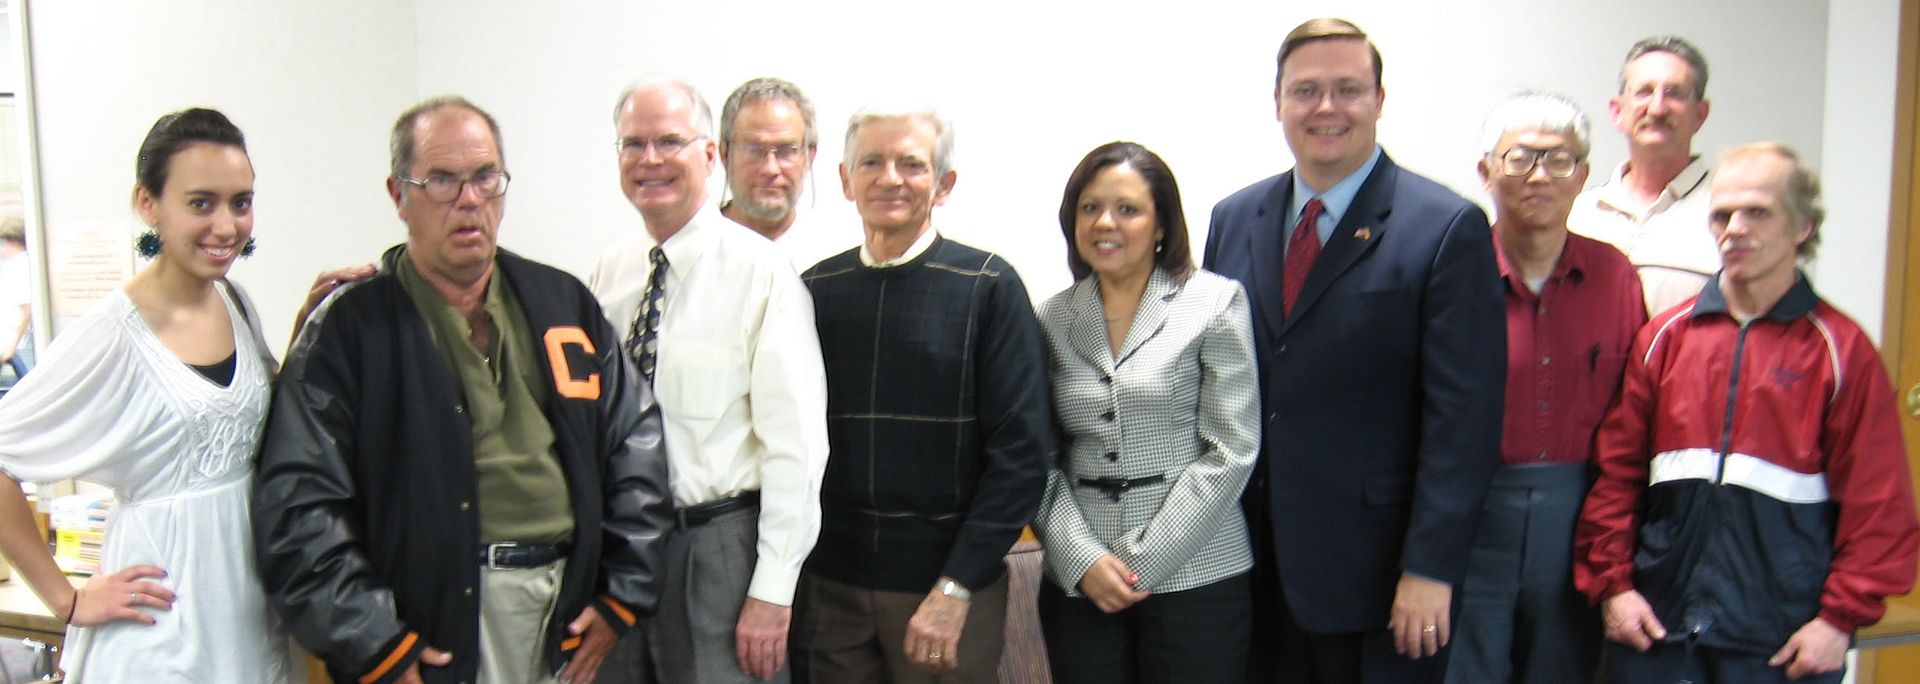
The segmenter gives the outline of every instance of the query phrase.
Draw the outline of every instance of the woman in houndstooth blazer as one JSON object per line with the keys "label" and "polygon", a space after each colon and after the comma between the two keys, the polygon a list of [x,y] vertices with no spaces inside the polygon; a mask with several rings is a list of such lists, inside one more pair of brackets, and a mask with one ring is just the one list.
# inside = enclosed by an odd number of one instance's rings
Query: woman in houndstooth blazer
{"label": "woman in houndstooth blazer", "polygon": [[1175,179],[1159,157],[1138,144],[1115,142],[1094,149],[1071,174],[1059,214],[1076,283],[1048,300],[1042,309],[1061,452],[1052,465],[1035,528],[1048,557],[1039,606],[1055,682],[1229,682],[1243,679],[1251,618],[1248,572],[1252,564],[1248,533],[1238,503],[1259,445],[1259,403],[1248,300],[1237,282],[1194,268]]}

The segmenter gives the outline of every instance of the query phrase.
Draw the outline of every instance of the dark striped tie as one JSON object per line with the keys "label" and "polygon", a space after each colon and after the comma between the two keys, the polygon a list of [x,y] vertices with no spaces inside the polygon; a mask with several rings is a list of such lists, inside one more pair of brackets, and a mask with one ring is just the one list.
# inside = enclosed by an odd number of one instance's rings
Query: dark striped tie
{"label": "dark striped tie", "polygon": [[668,263],[661,247],[655,246],[648,252],[652,267],[647,286],[644,291],[639,312],[635,319],[628,338],[627,351],[635,361],[644,379],[651,385],[655,375],[658,347],[658,340]]}

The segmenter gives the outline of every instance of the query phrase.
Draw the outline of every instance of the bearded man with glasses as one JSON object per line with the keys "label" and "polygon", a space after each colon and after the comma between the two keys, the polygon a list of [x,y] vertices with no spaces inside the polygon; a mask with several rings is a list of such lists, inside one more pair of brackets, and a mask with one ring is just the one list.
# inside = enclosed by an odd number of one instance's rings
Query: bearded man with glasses
{"label": "bearded man with glasses", "polygon": [[684,81],[655,76],[623,91],[615,109],[615,148],[623,191],[640,215],[646,232],[608,252],[589,281],[613,321],[626,335],[625,349],[660,398],[677,511],[666,559],[661,607],[636,638],[619,646],[616,682],[651,676],[652,681],[693,684],[789,680],[785,664],[795,585],[821,528],[819,494],[827,453],[825,381],[811,298],[785,254],[769,240],[725,218],[708,200],[707,181],[717,157],[710,110],[698,93]]}
{"label": "bearded man with glasses", "polygon": [[790,257],[797,272],[858,242],[859,235],[820,224],[800,221],[799,201],[809,182],[819,140],[814,106],[796,84],[777,78],[763,77],[750,80],[737,87],[721,107],[718,149],[727,181],[720,205],[722,215],[772,240]]}

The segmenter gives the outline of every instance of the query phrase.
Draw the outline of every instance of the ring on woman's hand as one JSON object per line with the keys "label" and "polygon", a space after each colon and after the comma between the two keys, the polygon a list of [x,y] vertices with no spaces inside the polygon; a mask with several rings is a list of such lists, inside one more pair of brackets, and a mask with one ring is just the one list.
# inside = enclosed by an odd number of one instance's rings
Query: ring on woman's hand
{"label": "ring on woman's hand", "polygon": [[128,606],[137,605],[138,601],[138,592],[129,592],[128,597]]}
{"label": "ring on woman's hand", "polygon": [[939,660],[943,658],[943,654],[939,652],[931,652],[927,655],[929,660]]}
{"label": "ring on woman's hand", "polygon": [[1433,625],[1427,625],[1421,630],[1425,633],[1435,633],[1437,630],[1437,626]]}

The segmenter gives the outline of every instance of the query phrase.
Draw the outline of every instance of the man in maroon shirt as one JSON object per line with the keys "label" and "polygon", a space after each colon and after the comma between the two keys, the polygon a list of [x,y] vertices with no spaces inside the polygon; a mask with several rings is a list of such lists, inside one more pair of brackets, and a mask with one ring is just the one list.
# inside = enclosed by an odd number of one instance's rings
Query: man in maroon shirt
{"label": "man in maroon shirt", "polygon": [[1454,648],[1447,672],[1448,682],[1587,682],[1592,678],[1600,642],[1599,620],[1571,584],[1572,541],[1575,522],[1588,485],[1588,467],[1595,430],[1617,391],[1632,336],[1646,320],[1640,281],[1628,259],[1611,246],[1567,232],[1567,218],[1588,174],[1588,119],[1571,101],[1557,95],[1524,91],[1503,101],[1490,114],[1484,131],[1486,154],[1477,167],[1495,206],[1493,232],[1505,293],[1508,358],[1500,465],[1489,489],[1472,550]]}

